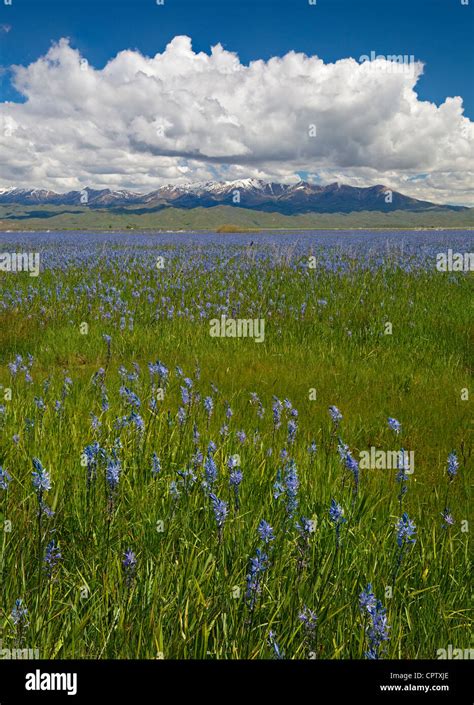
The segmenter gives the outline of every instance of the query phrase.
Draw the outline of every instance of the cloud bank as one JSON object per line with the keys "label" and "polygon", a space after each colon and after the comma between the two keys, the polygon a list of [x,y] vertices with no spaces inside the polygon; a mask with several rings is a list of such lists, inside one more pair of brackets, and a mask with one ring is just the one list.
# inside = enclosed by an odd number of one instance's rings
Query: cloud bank
{"label": "cloud bank", "polygon": [[161,53],[149,58],[136,51],[122,51],[98,71],[64,38],[30,66],[11,66],[15,88],[27,99],[24,103],[0,103],[0,186],[47,187],[60,192],[89,185],[95,188],[128,188],[146,192],[162,184],[253,177],[283,182],[298,181],[298,172],[322,183],[337,181],[362,186],[382,183],[412,196],[440,202],[471,203],[473,179],[474,123],[464,117],[461,97],[448,97],[441,106],[419,100],[415,87],[424,67],[420,62],[394,71],[394,63],[383,59],[364,63],[349,57],[328,65],[316,56],[295,53],[242,65],[237,55],[216,44],[209,54],[194,52],[190,37],[176,36]]}

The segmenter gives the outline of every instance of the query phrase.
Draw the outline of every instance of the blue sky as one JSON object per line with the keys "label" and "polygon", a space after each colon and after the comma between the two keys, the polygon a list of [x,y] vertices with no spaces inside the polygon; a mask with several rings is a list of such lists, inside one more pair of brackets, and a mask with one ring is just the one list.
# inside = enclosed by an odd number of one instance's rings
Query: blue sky
{"label": "blue sky", "polygon": [[[0,189],[15,186],[47,187],[60,191],[87,186],[149,190],[165,183],[252,178],[288,183],[303,178],[320,183],[340,182],[360,186],[382,184],[417,198],[447,203],[472,204],[474,148],[474,54],[471,47],[474,25],[474,0],[381,0],[307,0],[165,0],[162,6],[154,0],[12,0],[12,6],[0,2]],[[361,55],[414,56],[411,75],[396,76],[391,61],[362,63]]]}
{"label": "blue sky", "polygon": [[[195,51],[209,51],[209,47],[219,42],[229,51],[237,51],[243,63],[260,58],[266,59],[293,50],[318,55],[328,63],[347,56],[356,58],[373,50],[382,54],[411,54],[426,64],[425,74],[418,83],[419,98],[440,104],[446,96],[459,95],[464,99],[465,114],[472,119],[474,115],[474,53],[472,49],[474,24],[474,0],[467,7],[457,0],[317,0],[316,6],[309,6],[308,0],[165,0],[164,6],[157,6],[155,0],[12,0],[12,7],[0,4],[0,22],[12,25],[11,31],[0,35],[0,65],[30,63],[46,52],[52,42],[66,36],[94,66],[101,67],[120,50],[131,48],[151,56],[164,48],[175,35],[185,34],[191,37]],[[2,84],[2,100],[19,98],[5,77]]]}

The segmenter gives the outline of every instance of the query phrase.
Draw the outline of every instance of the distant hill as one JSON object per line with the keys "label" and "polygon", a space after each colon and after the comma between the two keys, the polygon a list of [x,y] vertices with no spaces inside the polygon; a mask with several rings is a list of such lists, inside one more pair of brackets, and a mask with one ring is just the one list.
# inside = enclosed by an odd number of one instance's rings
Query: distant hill
{"label": "distant hill", "polygon": [[207,209],[224,206],[266,213],[275,213],[287,216],[330,213],[342,214],[368,212],[391,213],[397,211],[443,213],[467,212],[471,209],[458,206],[436,204],[411,198],[381,185],[364,188],[350,186],[337,183],[322,186],[301,181],[295,184],[268,183],[257,179],[244,179],[239,181],[195,183],[163,186],[147,194],[142,194],[124,190],[113,191],[109,189],[95,190],[88,188],[61,194],[44,189],[26,189],[12,188],[0,190],[0,205],[83,207],[94,210],[105,209],[119,215],[131,213],[138,215],[155,213],[168,208],[190,210],[201,208]]}
{"label": "distant hill", "polygon": [[267,229],[321,229],[384,228],[388,229],[403,228],[474,228],[474,208],[455,211],[444,209],[415,212],[399,210],[388,213],[373,211],[362,211],[350,213],[313,213],[297,215],[286,215],[273,212],[265,212],[234,206],[201,207],[190,209],[168,207],[146,210],[128,208],[93,208],[85,206],[42,206],[0,205],[0,230],[134,230],[221,230],[225,232]]}

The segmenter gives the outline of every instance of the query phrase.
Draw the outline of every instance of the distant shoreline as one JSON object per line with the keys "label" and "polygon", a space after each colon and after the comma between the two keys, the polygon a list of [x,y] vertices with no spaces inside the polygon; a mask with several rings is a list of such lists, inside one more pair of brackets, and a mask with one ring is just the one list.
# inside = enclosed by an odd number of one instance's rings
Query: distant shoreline
{"label": "distant shoreline", "polygon": [[201,233],[213,233],[225,237],[231,235],[257,235],[269,232],[282,232],[286,233],[297,232],[361,232],[365,231],[376,232],[440,232],[457,230],[462,231],[474,231],[474,226],[428,227],[376,227],[367,226],[363,227],[342,227],[306,228],[302,227],[290,228],[262,228],[253,230],[240,230],[219,232],[219,228],[194,228],[174,230],[170,229],[143,228],[131,229],[88,228],[22,229],[6,229],[0,228],[0,234],[57,233],[79,233],[90,234],[99,233],[122,234],[127,235],[132,234],[184,234],[192,232]]}

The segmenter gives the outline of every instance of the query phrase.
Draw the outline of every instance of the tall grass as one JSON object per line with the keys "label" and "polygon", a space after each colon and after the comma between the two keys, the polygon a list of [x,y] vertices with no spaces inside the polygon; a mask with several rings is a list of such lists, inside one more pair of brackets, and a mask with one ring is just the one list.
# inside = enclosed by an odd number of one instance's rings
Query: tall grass
{"label": "tall grass", "polygon": [[[250,250],[235,251],[211,260],[204,251],[187,258],[171,249],[166,269],[158,272],[146,258],[122,259],[105,256],[91,267],[64,266],[44,272],[37,281],[22,275],[4,275],[0,283],[5,304],[0,315],[0,383],[13,391],[1,414],[0,464],[13,478],[7,490],[0,490],[0,510],[5,530],[0,537],[2,646],[19,641],[48,658],[270,658],[274,652],[268,640],[270,630],[287,658],[363,658],[368,647],[366,618],[359,608],[359,595],[369,582],[386,609],[391,636],[382,655],[388,658],[435,658],[439,648],[470,646],[469,577],[469,473],[472,466],[472,400],[462,398],[462,389],[472,387],[470,373],[472,275],[446,275],[389,261],[367,268],[348,260],[310,272],[301,257],[288,253],[256,258]],[[399,566],[396,524],[401,514],[396,470],[361,470],[358,493],[336,450],[339,436],[355,456],[372,446],[388,450],[408,449],[415,451],[415,473],[409,477],[402,508],[416,524],[416,543],[406,550]],[[265,318],[265,341],[210,338],[209,320],[223,313],[239,318]],[[275,500],[274,486],[289,460],[295,461],[299,481],[297,510],[290,516],[283,496]],[[43,498],[55,515],[38,517],[38,499],[32,484],[33,458],[39,458],[50,474],[52,485]],[[258,548],[269,556],[253,607],[246,593],[248,571]],[[275,428],[272,409],[274,395],[298,409],[296,439],[288,443],[289,410],[283,410],[281,427]],[[139,397],[143,431],[133,421],[117,427],[117,419],[129,418],[132,408],[120,390],[124,385]],[[96,441],[104,451],[88,484],[83,449]],[[63,554],[50,578],[44,570],[44,552],[53,538]],[[203,488],[208,442],[215,442],[216,483]],[[237,453],[242,474],[238,507],[230,480],[229,458]],[[227,504],[228,514],[220,533],[209,496],[211,490]],[[122,472],[115,491],[107,483],[106,468],[115,451]],[[339,544],[329,510],[332,498],[345,509]],[[299,616],[305,605],[317,614],[317,630],[310,639]],[[28,609],[28,625],[14,625],[10,613],[18,597]],[[148,363],[159,360],[169,369],[166,384],[149,376]],[[275,539],[265,547],[257,531],[262,518],[272,526]],[[451,482],[445,468],[449,452],[456,451],[460,467]],[[128,580],[122,563],[127,548],[136,553],[136,566]],[[336,430],[327,410],[334,403],[344,416]],[[189,404],[180,399],[185,376],[193,381]],[[455,523],[444,529],[442,513],[448,505]],[[399,437],[387,425],[389,415],[402,423]],[[311,520],[312,532],[301,535],[301,516]],[[209,395],[215,404],[210,419],[202,402]],[[152,453],[160,457],[161,471],[152,474]],[[23,356],[13,376],[6,364]],[[186,408],[186,421],[179,423],[178,407]],[[257,392],[265,413],[250,399]],[[109,409],[101,409],[105,387]],[[164,389],[164,398],[156,400],[158,386]],[[111,335],[110,358],[104,335]],[[387,321],[392,324],[392,335],[385,335]],[[101,425],[93,429],[91,412]],[[32,371],[28,382],[22,366]],[[314,440],[317,453],[307,451]]]}

